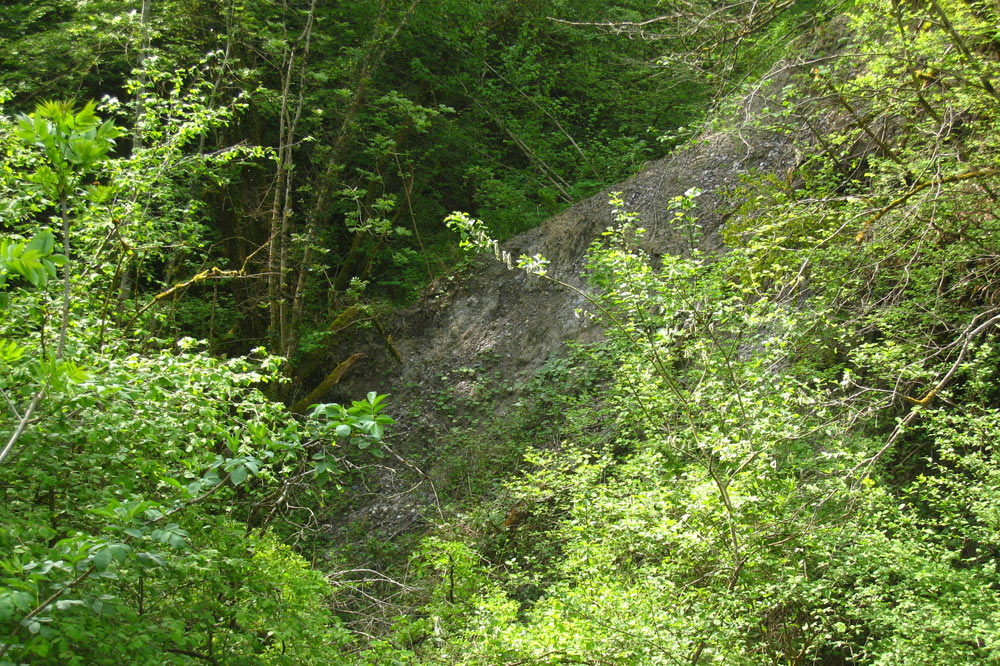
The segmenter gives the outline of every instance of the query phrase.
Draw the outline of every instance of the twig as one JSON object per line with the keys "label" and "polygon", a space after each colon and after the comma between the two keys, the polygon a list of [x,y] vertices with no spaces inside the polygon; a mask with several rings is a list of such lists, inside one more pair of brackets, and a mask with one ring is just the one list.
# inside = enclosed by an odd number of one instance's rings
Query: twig
{"label": "twig", "polygon": [[169,297],[175,293],[195,283],[212,278],[220,279],[234,277],[251,277],[246,274],[246,269],[249,262],[256,254],[270,244],[266,243],[259,247],[245,258],[241,268],[237,270],[222,270],[216,267],[202,271],[186,281],[177,284],[158,294],[148,303],[136,312],[125,328],[126,332],[140,316],[155,304]]}
{"label": "twig", "polygon": [[3,389],[0,389],[0,394],[2,394],[8,406],[13,413],[16,419],[21,419],[21,415],[7,394]]}
{"label": "twig", "polygon": [[45,393],[44,388],[35,394],[28,406],[23,416],[21,417],[15,430],[0,453],[0,465],[6,459],[13,446],[23,433],[29,423],[34,412]]}
{"label": "twig", "polygon": [[9,642],[5,643],[0,651],[0,659],[4,656],[13,644],[13,639],[24,624],[45,610],[68,590],[73,588],[91,575],[95,570],[95,566],[91,564],[92,565],[71,582],[53,593],[20,621],[8,637]]}
{"label": "twig", "polygon": [[983,315],[978,315],[959,339],[964,339],[959,355],[947,372],[928,392],[924,397],[918,400],[911,399],[915,404],[911,410],[895,427],[886,442],[880,450],[851,469],[849,474],[853,475],[863,468],[869,468],[881,458],[904,431],[907,426],[914,421],[922,410],[918,408],[925,406],[930,403],[940,390],[946,387],[956,373],[966,356],[971,340],[990,327],[1000,322],[1000,315],[996,315],[980,325],[975,326],[976,320]]}
{"label": "twig", "polygon": [[1000,175],[1000,168],[987,168],[944,177],[936,177],[915,185],[906,193],[880,209],[862,225],[862,230],[856,235],[856,240],[861,241],[868,228],[890,211],[902,205],[919,192],[932,186]]}

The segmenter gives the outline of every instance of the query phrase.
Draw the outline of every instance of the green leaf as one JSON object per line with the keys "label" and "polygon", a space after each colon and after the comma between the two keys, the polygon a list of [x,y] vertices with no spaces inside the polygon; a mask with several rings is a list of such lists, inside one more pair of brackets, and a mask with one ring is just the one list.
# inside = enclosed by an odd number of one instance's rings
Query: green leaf
{"label": "green leaf", "polygon": [[246,480],[248,473],[245,465],[241,464],[233,469],[231,473],[231,479],[234,485],[240,485]]}
{"label": "green leaf", "polygon": [[[328,418],[343,418],[345,414],[345,410],[341,405],[334,403],[321,405],[324,414]],[[320,409],[318,406],[317,411]]]}
{"label": "green leaf", "polygon": [[13,599],[5,594],[0,596],[0,622],[5,622],[9,620],[13,617],[15,610]]}
{"label": "green leaf", "polygon": [[110,565],[112,558],[112,553],[110,548],[105,548],[97,553],[93,558],[93,562],[95,569],[99,572],[105,571]]}
{"label": "green leaf", "polygon": [[314,468],[314,476],[318,477],[328,472],[328,464],[325,460],[318,463]]}
{"label": "green leaf", "polygon": [[141,552],[136,555],[140,562],[149,565],[154,565],[160,567],[166,567],[166,561],[159,555],[155,553]]}
{"label": "green leaf", "polygon": [[8,363],[16,361],[23,357],[26,350],[12,341],[0,339],[0,360]]}
{"label": "green leaf", "polygon": [[127,553],[131,551],[131,547],[126,544],[115,543],[109,546],[109,551],[116,562],[123,564],[127,558]]}
{"label": "green leaf", "polygon": [[47,256],[53,251],[55,242],[54,236],[51,230],[46,229],[35,234],[26,245],[26,250],[33,250],[37,252],[39,256]]}

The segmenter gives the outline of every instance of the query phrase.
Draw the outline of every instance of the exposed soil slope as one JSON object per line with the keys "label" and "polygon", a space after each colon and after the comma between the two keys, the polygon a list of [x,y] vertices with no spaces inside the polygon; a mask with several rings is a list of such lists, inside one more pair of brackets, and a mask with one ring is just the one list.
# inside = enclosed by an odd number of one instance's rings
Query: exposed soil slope
{"label": "exposed soil slope", "polygon": [[[326,399],[347,401],[372,390],[391,394],[395,405],[408,405],[439,389],[440,375],[462,367],[474,367],[512,379],[535,370],[569,340],[595,340],[601,335],[594,325],[574,313],[586,304],[577,294],[541,278],[508,268],[486,255],[454,275],[436,280],[417,304],[397,314],[388,331],[402,362],[396,362],[386,350],[382,338],[356,339],[340,350],[342,357],[361,351],[364,355]],[[654,256],[682,250],[680,234],[669,226],[672,215],[668,209],[671,199],[694,187],[702,189],[695,212],[703,228],[705,250],[721,246],[719,231],[726,217],[725,191],[739,185],[742,176],[753,171],[784,171],[794,164],[794,154],[789,137],[757,131],[750,133],[709,133],[665,159],[651,163],[640,174],[569,208],[537,228],[513,238],[502,246],[513,255],[540,253],[551,261],[550,275],[582,288],[580,276],[588,248],[612,222],[612,211],[608,201],[610,192],[621,192],[628,211],[638,212],[647,231],[646,249]]]}

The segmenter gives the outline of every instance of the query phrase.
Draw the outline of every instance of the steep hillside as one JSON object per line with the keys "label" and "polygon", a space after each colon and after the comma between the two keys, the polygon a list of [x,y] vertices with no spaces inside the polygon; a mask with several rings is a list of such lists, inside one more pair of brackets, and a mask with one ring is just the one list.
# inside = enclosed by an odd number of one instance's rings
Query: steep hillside
{"label": "steep hillside", "polygon": [[[565,341],[596,341],[602,334],[589,318],[579,316],[577,309],[588,309],[584,299],[565,288],[522,271],[511,271],[489,255],[481,256],[431,285],[417,304],[396,315],[388,329],[398,360],[388,351],[380,334],[361,342],[355,338],[341,345],[330,359],[345,358],[360,351],[363,355],[324,400],[346,400],[370,390],[392,394],[393,405],[408,406],[442,387],[437,375],[470,366],[485,372],[499,371],[505,380],[523,379],[553,355],[562,353]],[[749,174],[785,173],[796,164],[791,135],[759,130],[708,132],[665,159],[648,164],[641,173],[573,206],[534,229],[514,237],[501,247],[514,256],[540,254],[551,261],[550,276],[584,289],[582,274],[588,249],[614,221],[608,193],[620,192],[627,209],[637,213],[648,230],[642,247],[654,257],[682,253],[686,245],[682,232],[671,225],[670,201],[695,187],[701,190],[693,212],[702,226],[702,248],[708,252],[722,247],[720,228],[735,204],[725,201],[725,193],[740,186]]]}
{"label": "steep hillside", "polygon": [[[390,331],[401,362],[390,364],[380,335],[337,389],[345,396],[385,385],[399,402],[392,462],[352,478],[353,504],[337,524],[338,543],[355,540],[333,572],[339,615],[361,633],[385,637],[362,652],[370,663],[469,664],[673,664],[976,665],[1000,660],[998,575],[996,427],[1000,422],[996,325],[1000,324],[998,58],[994,10],[983,5],[863,3],[830,27],[820,52],[804,53],[767,103],[755,93],[677,154],[504,245],[513,256],[541,254],[552,261],[549,277],[589,291],[589,299],[524,270],[511,272],[490,257],[476,259],[395,320]],[[669,203],[693,188],[702,189],[678,230]],[[580,307],[597,315],[598,325],[573,316]],[[380,571],[384,578],[358,580],[358,569]],[[623,192],[614,212],[607,202],[612,191]],[[342,347],[338,359],[359,351],[358,343]],[[467,219],[470,237],[484,227]]]}
{"label": "steep hillside", "polygon": [[[0,95],[0,156],[0,665],[687,666],[976,666],[1000,663],[1000,10],[995,0],[768,0],[750,3],[566,0],[368,0],[359,3],[144,1],[137,13],[105,0],[14,2],[0,58],[15,64]],[[672,154],[518,237],[514,233],[672,150]],[[41,98],[69,90],[94,101]],[[689,119],[710,114],[692,140]]]}

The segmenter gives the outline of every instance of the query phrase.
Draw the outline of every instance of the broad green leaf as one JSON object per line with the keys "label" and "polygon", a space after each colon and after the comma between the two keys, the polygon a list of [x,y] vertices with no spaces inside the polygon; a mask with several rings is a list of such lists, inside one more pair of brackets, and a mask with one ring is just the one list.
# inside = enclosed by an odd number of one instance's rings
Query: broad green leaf
{"label": "broad green leaf", "polygon": [[246,465],[240,464],[232,470],[231,475],[231,479],[234,485],[240,485],[246,480],[247,476],[247,470]]}
{"label": "broad green leaf", "polygon": [[112,553],[110,549],[106,547],[98,552],[93,558],[93,563],[95,568],[98,572],[102,572],[106,570],[112,561]]}
{"label": "broad green leaf", "polygon": [[26,247],[27,250],[34,250],[40,256],[47,256],[52,252],[55,242],[54,236],[51,231],[46,229],[35,234],[27,244]]}

